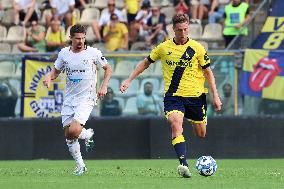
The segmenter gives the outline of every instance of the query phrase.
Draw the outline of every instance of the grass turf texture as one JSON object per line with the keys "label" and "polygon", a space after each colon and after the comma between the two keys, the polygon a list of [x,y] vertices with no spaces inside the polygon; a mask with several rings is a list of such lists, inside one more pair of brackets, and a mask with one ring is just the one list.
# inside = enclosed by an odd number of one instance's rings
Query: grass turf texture
{"label": "grass turf texture", "polygon": [[192,188],[197,189],[201,188],[236,189],[277,189],[284,188],[284,159],[238,160],[217,160],[218,168],[216,173],[210,177],[204,177],[197,174],[195,167],[195,162],[190,161],[190,169],[194,176],[189,179],[181,178],[177,173],[176,169],[178,164],[176,160],[92,160],[86,161],[88,169],[88,173],[80,177],[73,175],[74,161],[53,161],[45,160],[23,161],[0,161],[0,188],[7,189],[13,188],[18,189],[49,189],[53,188],[58,189],[70,189],[74,188],[79,189],[85,188],[106,189],[179,189]]}

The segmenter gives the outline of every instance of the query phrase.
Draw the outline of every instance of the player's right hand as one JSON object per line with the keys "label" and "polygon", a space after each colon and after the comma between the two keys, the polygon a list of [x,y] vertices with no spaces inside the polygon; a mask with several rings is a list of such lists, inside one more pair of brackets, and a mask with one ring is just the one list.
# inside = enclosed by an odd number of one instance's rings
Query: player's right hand
{"label": "player's right hand", "polygon": [[45,76],[43,81],[43,85],[47,87],[48,89],[50,87],[51,79],[50,74],[49,74]]}
{"label": "player's right hand", "polygon": [[131,83],[127,80],[126,80],[121,84],[120,89],[121,93],[124,93],[128,88],[130,84]]}

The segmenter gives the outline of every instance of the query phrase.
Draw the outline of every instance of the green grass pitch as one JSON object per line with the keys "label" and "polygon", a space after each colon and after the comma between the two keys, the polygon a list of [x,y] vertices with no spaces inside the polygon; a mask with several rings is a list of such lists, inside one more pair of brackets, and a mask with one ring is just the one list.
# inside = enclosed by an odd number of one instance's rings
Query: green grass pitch
{"label": "green grass pitch", "polygon": [[0,189],[7,189],[73,189],[71,188],[81,189],[85,188],[90,189],[197,189],[202,188],[215,189],[284,189],[284,159],[238,160],[217,160],[218,169],[215,175],[208,177],[199,176],[195,169],[195,162],[190,161],[190,169],[193,174],[192,178],[187,179],[179,177],[176,170],[178,164],[177,160],[87,160],[88,174],[79,177],[72,174],[74,166],[74,161],[68,161],[35,160],[31,161],[0,161]]}

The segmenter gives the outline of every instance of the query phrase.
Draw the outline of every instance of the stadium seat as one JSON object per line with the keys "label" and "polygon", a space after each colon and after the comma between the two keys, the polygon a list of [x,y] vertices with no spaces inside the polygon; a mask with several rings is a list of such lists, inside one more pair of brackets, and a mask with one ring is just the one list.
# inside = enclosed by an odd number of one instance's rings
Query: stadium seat
{"label": "stadium seat", "polygon": [[144,89],[144,84],[147,82],[151,82],[153,85],[153,93],[158,93],[160,86],[160,84],[159,79],[155,78],[146,78],[142,80],[140,86],[139,92],[142,93],[143,93]]}
{"label": "stadium seat", "polygon": [[192,39],[200,39],[202,35],[202,26],[199,24],[189,24],[189,37]]}
{"label": "stadium seat", "polygon": [[153,74],[156,76],[162,76],[162,66],[160,61],[156,61],[158,62],[154,63],[155,66]]}
{"label": "stadium seat", "polygon": [[96,36],[94,34],[93,30],[91,26],[89,26],[88,28],[87,26],[86,35],[86,41],[90,44],[91,42],[91,44],[95,42]]}
{"label": "stadium seat", "polygon": [[162,7],[163,5],[163,7],[166,6],[171,6],[172,3],[168,0],[151,0],[151,5],[154,6]]}
{"label": "stadium seat", "polygon": [[13,77],[15,74],[15,64],[13,62],[9,61],[1,61],[0,64],[0,78],[2,78]]}
{"label": "stadium seat", "polygon": [[166,27],[167,33],[168,31],[168,36],[169,38],[173,38],[175,34],[174,33],[172,24],[168,24]]}
{"label": "stadium seat", "polygon": [[166,16],[166,23],[168,24],[172,22],[172,18],[175,13],[175,8],[172,6],[167,6],[169,7],[164,7],[160,9],[161,13],[164,13]]}
{"label": "stadium seat", "polygon": [[13,44],[12,47],[11,51],[13,52],[11,53],[22,53],[18,47],[17,44]]}
{"label": "stadium seat", "polygon": [[202,36],[202,40],[215,41],[223,40],[222,27],[222,25],[218,23],[212,23],[205,25],[204,31]]}
{"label": "stadium seat", "polygon": [[12,86],[16,89],[18,95],[21,94],[21,80],[13,78],[10,78],[9,81]]}
{"label": "stadium seat", "polygon": [[103,9],[107,7],[107,1],[106,0],[102,1],[104,0],[95,0],[94,5],[93,3],[93,7],[100,9]]}
{"label": "stadium seat", "polygon": [[158,96],[163,96],[164,92],[164,84],[165,84],[163,79],[161,79],[160,84],[160,86],[157,93],[156,94],[160,95]]}
{"label": "stadium seat", "polygon": [[9,26],[13,24],[14,22],[14,13],[13,9],[8,9],[4,11],[4,15],[2,19],[2,24],[7,25],[5,26]]}
{"label": "stadium seat", "polygon": [[15,76],[17,79],[20,79],[22,75],[22,62],[21,62],[16,65]]}
{"label": "stadium seat", "polygon": [[7,36],[7,30],[5,26],[1,25],[0,26],[0,41],[3,41]]}
{"label": "stadium seat", "polygon": [[173,6],[173,4],[171,0],[160,0],[161,2],[160,1],[160,6]]}
{"label": "stadium seat", "polygon": [[92,7],[94,8],[85,8],[82,13],[81,17],[78,23],[84,25],[91,25],[94,20],[97,20],[98,21],[100,16],[100,12],[99,9]]}
{"label": "stadium seat", "polygon": [[92,46],[98,49],[103,52],[107,51],[105,48],[105,47],[104,43],[94,43]]}
{"label": "stadium seat", "polygon": [[[150,75],[150,77],[154,75],[155,65],[153,64],[151,64],[148,68],[139,75],[141,77],[149,77]],[[137,61],[135,66],[136,68],[136,66],[139,62]]]}
{"label": "stadium seat", "polygon": [[120,84],[119,80],[115,78],[111,78],[109,82],[109,87],[110,87],[114,90],[112,91],[116,94],[121,92],[119,90]]}
{"label": "stadium seat", "polygon": [[12,7],[12,2],[14,1],[8,0],[1,0],[1,4],[4,10],[7,9],[11,9]]}
{"label": "stadium seat", "polygon": [[10,44],[6,43],[0,43],[0,53],[10,53],[11,52],[11,48]]}
{"label": "stadium seat", "polygon": [[26,29],[24,27],[20,26],[13,26],[9,28],[8,32],[7,37],[4,41],[10,43],[14,43],[23,42],[25,39],[26,33]]}
{"label": "stadium seat", "polygon": [[198,41],[202,46],[203,44],[203,46],[207,52],[208,48],[208,43],[204,41]]}
{"label": "stadium seat", "polygon": [[42,13],[41,18],[39,22],[41,24],[45,25],[46,23],[46,19],[45,18],[46,16],[51,14],[51,9],[45,9]]}
{"label": "stadium seat", "polygon": [[147,46],[145,42],[136,42],[132,44],[131,47],[131,51],[136,51],[147,50]]}
{"label": "stadium seat", "polygon": [[123,115],[137,115],[138,113],[137,105],[136,103],[137,97],[131,97],[127,99],[126,104],[123,110]]}
{"label": "stadium seat", "polygon": [[114,97],[114,99],[118,101],[120,106],[122,109],[122,111],[125,107],[125,101],[123,97]]}
{"label": "stadium seat", "polygon": [[125,8],[124,7],[124,0],[116,0],[116,8],[121,9]]}
{"label": "stadium seat", "polygon": [[124,76],[124,77],[129,75],[130,72],[133,71],[135,64],[135,62],[131,61],[127,61],[126,59],[125,61],[121,61],[116,64],[116,67],[113,74],[115,76]]}
{"label": "stadium seat", "polygon": [[66,30],[66,40],[69,41],[70,41],[70,30],[72,26],[69,26]]}

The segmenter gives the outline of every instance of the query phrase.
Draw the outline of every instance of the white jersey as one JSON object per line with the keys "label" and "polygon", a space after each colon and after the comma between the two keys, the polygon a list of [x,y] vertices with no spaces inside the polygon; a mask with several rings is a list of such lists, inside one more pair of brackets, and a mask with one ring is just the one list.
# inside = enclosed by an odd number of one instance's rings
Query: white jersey
{"label": "white jersey", "polygon": [[65,94],[64,101],[63,105],[76,106],[82,103],[86,103],[94,106],[97,97],[96,92],[97,65],[100,65],[102,67],[107,64],[107,60],[105,58],[102,54],[101,51],[95,48],[87,46],[88,48],[78,53],[73,53],[70,47],[65,47],[59,52],[58,57],[54,64],[55,68],[63,72],[66,72],[67,78],[65,89]]}

